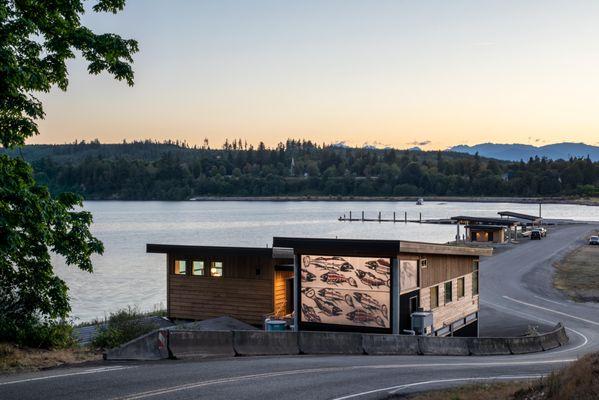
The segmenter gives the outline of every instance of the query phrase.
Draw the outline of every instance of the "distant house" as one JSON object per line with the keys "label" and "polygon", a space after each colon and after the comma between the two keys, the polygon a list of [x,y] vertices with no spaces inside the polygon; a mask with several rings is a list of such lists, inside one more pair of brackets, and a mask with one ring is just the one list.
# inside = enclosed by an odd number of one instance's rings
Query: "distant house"
{"label": "distant house", "polygon": [[515,234],[516,228],[520,223],[519,221],[506,219],[468,216],[455,216],[450,218],[458,224],[464,225],[465,229],[465,235],[466,241],[473,242],[481,242],[504,243],[511,239]]}
{"label": "distant house", "polygon": [[430,323],[421,334],[444,336],[451,335],[476,336],[478,327],[479,293],[478,265],[480,255],[490,255],[493,250],[435,244],[392,240],[370,240],[274,237],[272,248],[194,246],[147,244],[147,252],[166,254],[167,313],[170,318],[199,320],[226,315],[260,327],[267,316],[293,316],[293,327],[298,330],[326,330],[389,333],[404,333],[412,329],[412,314],[419,310],[430,316]]}

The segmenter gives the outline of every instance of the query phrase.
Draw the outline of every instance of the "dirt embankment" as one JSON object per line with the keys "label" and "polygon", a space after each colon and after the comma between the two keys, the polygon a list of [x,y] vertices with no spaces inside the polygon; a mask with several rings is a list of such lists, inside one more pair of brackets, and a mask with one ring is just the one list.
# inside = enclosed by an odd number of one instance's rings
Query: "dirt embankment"
{"label": "dirt embankment", "polygon": [[52,350],[26,348],[7,343],[0,343],[0,374],[4,374],[38,370],[50,368],[66,364],[76,364],[91,361],[98,361],[102,359],[101,353],[87,348],[60,349]]}
{"label": "dirt embankment", "polygon": [[554,286],[565,293],[571,298],[576,301],[585,302],[599,302],[599,246],[593,246],[584,244],[570,253],[563,259],[555,264],[556,272],[554,276]]}

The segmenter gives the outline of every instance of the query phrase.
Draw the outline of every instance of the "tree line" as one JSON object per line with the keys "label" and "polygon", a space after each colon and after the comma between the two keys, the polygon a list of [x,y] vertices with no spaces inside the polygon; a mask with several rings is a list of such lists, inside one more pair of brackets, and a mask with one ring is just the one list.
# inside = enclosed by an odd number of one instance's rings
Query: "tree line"
{"label": "tree line", "polygon": [[23,156],[31,161],[38,181],[48,186],[52,193],[75,192],[89,199],[154,200],[181,200],[204,196],[446,196],[591,196],[599,194],[599,164],[587,158],[573,158],[566,160],[550,160],[543,158],[532,158],[526,161],[510,162],[451,152],[356,148],[319,144],[304,140],[289,140],[272,148],[260,143],[256,148],[238,140],[226,143],[219,149],[210,148],[206,140],[202,147],[191,147],[183,142],[166,142],[140,141],[116,144],[102,144],[98,141],[58,145],[27,146],[22,151]]}

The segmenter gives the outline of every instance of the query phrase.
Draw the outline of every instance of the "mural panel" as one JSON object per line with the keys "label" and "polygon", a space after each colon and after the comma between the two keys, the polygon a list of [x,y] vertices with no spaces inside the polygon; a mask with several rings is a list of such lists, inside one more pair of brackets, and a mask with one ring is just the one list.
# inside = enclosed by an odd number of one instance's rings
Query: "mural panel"
{"label": "mural panel", "polygon": [[400,270],[400,286],[401,292],[411,291],[418,287],[418,260],[399,260]]}
{"label": "mural panel", "polygon": [[301,321],[306,322],[386,328],[390,328],[390,309],[391,259],[331,256],[303,255],[301,259]]}

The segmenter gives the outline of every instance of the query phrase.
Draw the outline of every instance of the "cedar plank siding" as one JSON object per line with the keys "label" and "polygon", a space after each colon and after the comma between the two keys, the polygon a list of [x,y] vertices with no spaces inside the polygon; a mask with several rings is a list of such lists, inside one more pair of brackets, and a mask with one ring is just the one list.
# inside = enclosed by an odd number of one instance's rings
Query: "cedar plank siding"
{"label": "cedar plank siding", "polygon": [[286,280],[293,277],[294,275],[293,271],[275,271],[274,292],[274,312],[275,316],[281,317],[285,315],[287,306],[286,289]]}
{"label": "cedar plank siding", "polygon": [[[273,312],[274,294],[273,289],[275,260],[270,257],[255,255],[224,255],[220,256],[195,254],[197,255],[169,255],[169,264],[167,280],[167,302],[168,316],[172,318],[202,320],[227,315],[250,324],[261,325],[265,316]],[[219,261],[223,263],[223,277],[197,276],[191,275],[191,264],[192,260],[200,260],[205,262],[205,272],[209,275],[210,263],[214,261]],[[174,275],[174,262],[177,258],[188,260],[188,275]]]}

